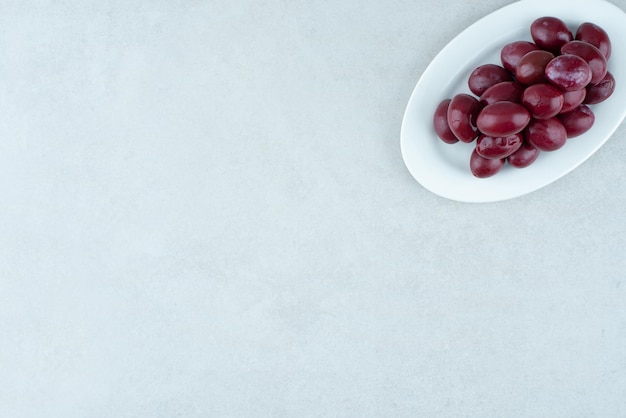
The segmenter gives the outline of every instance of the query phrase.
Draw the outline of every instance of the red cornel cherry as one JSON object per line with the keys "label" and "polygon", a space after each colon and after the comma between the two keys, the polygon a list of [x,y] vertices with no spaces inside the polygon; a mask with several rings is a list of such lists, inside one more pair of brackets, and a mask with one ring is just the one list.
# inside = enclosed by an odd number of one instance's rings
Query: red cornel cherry
{"label": "red cornel cherry", "polygon": [[590,82],[592,78],[592,72],[588,63],[582,58],[578,56],[569,54],[559,56],[554,58],[546,65],[545,72],[546,78],[553,84],[565,91],[569,91],[578,90],[586,87]]}
{"label": "red cornel cherry", "polygon": [[531,25],[530,32],[535,43],[543,49],[553,52],[558,52],[561,46],[573,39],[572,34],[563,21],[555,17],[547,16],[548,17],[537,18]]}
{"label": "red cornel cherry", "polygon": [[588,131],[593,125],[595,120],[595,116],[589,107],[585,105],[581,105],[569,112],[559,115],[558,118],[563,125],[567,133],[568,138],[576,137]]}
{"label": "red cornel cherry", "polygon": [[523,137],[521,133],[516,134],[504,137],[493,137],[482,134],[478,138],[476,144],[476,150],[479,155],[485,158],[492,159],[501,159],[507,157],[511,154],[519,149],[523,141]]}
{"label": "red cornel cherry", "polygon": [[517,66],[521,58],[527,53],[531,51],[541,49],[537,45],[531,42],[523,41],[516,41],[508,44],[503,47],[500,54],[502,65],[503,63],[504,68],[511,72],[513,74],[515,74]]}
{"label": "red cornel cherry", "polygon": [[520,59],[516,68],[515,76],[518,82],[525,85],[534,84],[540,82],[544,82],[546,78],[545,70],[548,63],[555,57],[551,52],[542,50],[534,50],[536,51],[531,51],[526,54]]}
{"label": "red cornel cherry", "polygon": [[519,103],[521,102],[521,97],[524,90],[523,86],[514,81],[507,81],[498,83],[488,88],[480,97],[480,103],[485,106],[500,101],[507,101]]}
{"label": "red cornel cherry", "polygon": [[441,140],[446,143],[451,144],[455,143],[459,141],[450,128],[447,121],[447,114],[449,106],[451,99],[445,99],[440,103],[435,112],[433,119],[433,123],[435,131]]}
{"label": "red cornel cherry", "polygon": [[484,134],[495,137],[502,137],[515,134],[523,130],[530,121],[530,113],[525,107],[518,103],[510,102],[497,102],[483,108],[478,116],[477,123],[478,129]]}
{"label": "red cornel cherry", "polygon": [[447,115],[448,124],[451,130],[460,141],[468,143],[473,141],[478,136],[478,130],[476,126],[477,117],[482,107],[476,98],[467,94],[458,94],[452,98],[448,108]]}
{"label": "red cornel cherry", "polygon": [[492,64],[486,64],[478,67],[471,73],[468,82],[468,86],[472,93],[478,96],[482,95],[487,89],[495,84],[506,81],[512,81],[512,76],[505,68]]}
{"label": "red cornel cherry", "polygon": [[522,98],[522,104],[530,111],[532,116],[537,119],[548,119],[555,116],[561,111],[564,101],[563,93],[556,87],[549,84],[542,84],[530,85],[523,93]]}
{"label": "red cornel cherry", "polygon": [[470,169],[472,173],[475,177],[482,178],[486,178],[494,175],[500,171],[503,167],[505,163],[505,159],[488,159],[481,156],[477,153],[476,149],[474,149],[471,155],[470,160]]}
{"label": "red cornel cherry", "polygon": [[604,101],[610,97],[614,91],[615,87],[615,80],[613,76],[609,71],[607,73],[603,80],[597,84],[592,86],[588,86],[586,90],[586,96],[583,101],[583,103],[588,104],[595,104],[600,103]]}
{"label": "red cornel cherry", "polygon": [[560,113],[565,113],[570,111],[574,109],[583,102],[586,96],[586,89],[579,89],[581,90],[576,90],[568,92],[563,92],[564,101]]}
{"label": "red cornel cherry", "polygon": [[530,122],[525,132],[525,139],[538,149],[542,151],[554,151],[560,148],[565,144],[567,137],[567,133],[565,128],[558,118],[552,118],[545,120],[539,120],[535,119]]}
{"label": "red cornel cherry", "polygon": [[540,151],[529,142],[524,140],[520,148],[513,153],[507,157],[507,161],[512,167],[519,168],[524,168],[530,165],[539,157]]}
{"label": "red cornel cherry", "polygon": [[607,60],[599,49],[588,43],[576,40],[569,42],[561,47],[561,54],[569,54],[576,55],[584,59],[589,65],[592,73],[592,77],[590,81],[591,84],[596,84],[602,80],[606,74],[607,70]]}
{"label": "red cornel cherry", "polygon": [[585,22],[579,26],[576,32],[575,39],[591,44],[600,50],[607,60],[611,57],[611,43],[608,35],[601,27],[589,22]]}

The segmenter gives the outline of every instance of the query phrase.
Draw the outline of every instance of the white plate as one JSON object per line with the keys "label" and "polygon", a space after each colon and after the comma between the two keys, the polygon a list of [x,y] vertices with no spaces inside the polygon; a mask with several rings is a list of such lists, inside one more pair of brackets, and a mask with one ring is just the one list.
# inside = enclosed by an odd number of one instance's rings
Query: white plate
{"label": "white plate", "polygon": [[[626,14],[614,5],[604,0],[573,1],[569,0],[523,0],[500,9],[479,20],[456,37],[438,54],[421,76],[408,102],[401,128],[401,148],[404,161],[411,174],[423,187],[443,197],[463,202],[493,202],[517,197],[544,187],[570,172],[596,152],[612,135],[626,115],[626,51],[620,43],[626,42]],[[543,16],[554,16],[563,20],[573,33],[582,22],[593,22],[609,33],[613,46],[608,68],[616,79],[616,87],[612,96],[603,103],[590,106],[596,117],[594,125],[586,134],[568,140],[564,147],[554,152],[543,152],[531,166],[523,169],[516,169],[507,165],[497,175],[484,179],[474,178],[469,169],[469,157],[474,145],[465,143],[447,144],[437,138],[432,122],[435,107],[443,100],[461,92],[470,93],[466,80],[472,70],[479,65],[488,63],[501,64],[499,57],[501,48],[507,43],[517,40],[530,40],[530,26],[533,20]]]}

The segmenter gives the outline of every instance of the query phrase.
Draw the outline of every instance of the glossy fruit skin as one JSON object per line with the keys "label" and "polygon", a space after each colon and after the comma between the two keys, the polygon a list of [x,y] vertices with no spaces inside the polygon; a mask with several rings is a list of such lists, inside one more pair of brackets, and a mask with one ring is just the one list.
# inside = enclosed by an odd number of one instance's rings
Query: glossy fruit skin
{"label": "glossy fruit skin", "polygon": [[607,73],[603,80],[597,84],[592,86],[588,86],[586,90],[586,96],[583,102],[585,104],[596,104],[602,102],[612,95],[615,88],[615,80],[613,76],[609,71]]}
{"label": "glossy fruit skin", "polygon": [[502,159],[507,157],[511,154],[519,149],[523,141],[523,135],[520,133],[519,133],[505,137],[493,137],[482,134],[478,137],[475,148],[477,153],[481,156],[488,159]]}
{"label": "glossy fruit skin", "polygon": [[498,102],[485,106],[479,114],[477,121],[477,127],[483,134],[494,137],[503,137],[515,134],[522,131],[529,122],[531,117],[529,112],[525,107],[518,103],[508,102]]}
{"label": "glossy fruit skin", "polygon": [[582,104],[584,99],[585,99],[587,90],[585,89],[579,89],[581,90],[576,90],[568,92],[563,92],[563,96],[564,100],[562,108],[560,113],[565,113],[575,109],[578,105]]}
{"label": "glossy fruit skin", "polygon": [[507,161],[512,167],[519,168],[524,168],[530,165],[539,157],[540,151],[525,139],[519,149],[507,157]]}
{"label": "glossy fruit skin", "polygon": [[583,104],[572,111],[559,115],[558,118],[565,128],[568,138],[576,137],[588,131],[593,125],[596,117],[589,107]]}
{"label": "glossy fruit skin", "polygon": [[504,46],[501,51],[500,58],[504,68],[515,75],[517,66],[522,56],[531,51],[540,49],[541,48],[532,42],[524,41],[514,41]]}
{"label": "glossy fruit skin", "polygon": [[452,132],[461,142],[470,143],[477,137],[478,131],[476,123],[478,115],[482,107],[476,98],[467,94],[460,93],[456,95],[452,98],[448,108],[447,117],[449,127]]}
{"label": "glossy fruit skin", "polygon": [[542,50],[537,50],[535,51],[531,51],[524,55],[519,61],[516,70],[515,77],[518,82],[522,84],[527,85],[543,82],[546,80],[545,69],[548,63],[554,58],[554,54],[550,52]]}
{"label": "glossy fruit skin", "polygon": [[545,83],[530,85],[524,91],[522,97],[522,103],[530,112],[532,116],[537,119],[548,119],[554,117],[561,111],[564,100],[563,94],[560,89],[552,85]]}
{"label": "glossy fruit skin", "polygon": [[551,60],[547,65],[545,69],[545,75],[549,82],[565,91],[569,91],[578,90],[586,87],[592,79],[592,72],[588,63],[582,58],[575,55],[568,54],[558,56]]}
{"label": "glossy fruit skin", "polygon": [[534,146],[541,151],[554,151],[560,148],[565,144],[567,137],[567,133],[561,121],[555,117],[550,119],[542,120],[535,119],[531,120],[524,132],[525,139]]}
{"label": "glossy fruit skin", "polygon": [[575,39],[594,45],[605,57],[608,61],[611,55],[611,42],[608,35],[601,27],[589,22],[585,22],[579,26],[576,32]]}
{"label": "glossy fruit skin", "polygon": [[484,106],[500,101],[506,101],[518,103],[521,103],[521,97],[525,87],[514,81],[503,81],[505,82],[498,83],[488,88],[480,97],[480,103]]}
{"label": "glossy fruit skin", "polygon": [[592,77],[590,81],[591,84],[595,84],[601,81],[604,77],[608,69],[607,64],[607,60],[600,50],[594,46],[586,42],[575,40],[569,42],[561,47],[561,54],[569,54],[576,55],[584,59],[589,65],[592,73]]}
{"label": "glossy fruit skin", "polygon": [[557,53],[562,45],[572,40],[573,36],[565,23],[556,17],[546,16],[545,17],[541,17],[532,22],[530,29],[532,39],[540,48]]}
{"label": "glossy fruit skin", "polygon": [[440,139],[444,142],[450,144],[455,143],[459,141],[458,139],[450,129],[447,120],[447,113],[448,109],[451,99],[445,99],[438,105],[435,111],[433,119],[433,124],[435,131]]}
{"label": "glossy fruit skin", "polygon": [[511,81],[513,76],[503,67],[493,64],[486,64],[478,67],[471,73],[468,82],[468,86],[471,92],[478,96],[482,95],[484,91],[495,84],[505,81]]}
{"label": "glossy fruit skin", "polygon": [[494,175],[501,170],[505,163],[505,159],[488,159],[480,156],[474,148],[470,157],[470,169],[473,175],[478,178],[486,178]]}

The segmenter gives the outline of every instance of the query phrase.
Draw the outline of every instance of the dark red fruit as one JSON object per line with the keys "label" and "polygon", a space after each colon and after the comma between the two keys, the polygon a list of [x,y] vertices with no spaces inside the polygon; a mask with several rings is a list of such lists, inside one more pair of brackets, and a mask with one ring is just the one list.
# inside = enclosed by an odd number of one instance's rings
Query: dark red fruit
{"label": "dark red fruit", "polygon": [[586,96],[583,103],[588,104],[596,104],[602,102],[612,95],[615,88],[615,80],[613,76],[609,71],[607,73],[603,80],[597,84],[592,86],[587,87]]}
{"label": "dark red fruit", "polygon": [[530,114],[526,108],[519,103],[507,102],[497,102],[484,107],[478,116],[477,123],[477,127],[483,134],[495,137],[503,137],[515,134],[523,130],[531,119]]}
{"label": "dark red fruit", "polygon": [[592,77],[590,81],[591,84],[595,84],[601,81],[607,73],[607,60],[600,50],[594,46],[586,42],[575,40],[570,42],[569,42],[561,47],[561,54],[569,54],[576,55],[584,59],[589,65],[592,73]]}
{"label": "dark red fruit", "polygon": [[572,34],[565,23],[556,17],[547,16],[536,19],[532,24],[530,28],[531,36],[536,44],[540,47],[555,53],[559,51],[560,47],[573,39]]}
{"label": "dark red fruit", "polygon": [[531,42],[523,41],[517,41],[509,43],[502,48],[500,56],[503,67],[512,73],[515,74],[517,66],[521,58],[527,53],[534,50],[538,50],[541,48],[535,44]]}
{"label": "dark red fruit", "polygon": [[540,151],[530,143],[528,141],[524,140],[520,148],[509,156],[507,158],[508,163],[513,167],[518,168],[524,168],[530,165],[539,157]]}
{"label": "dark red fruit", "polygon": [[433,119],[433,123],[435,131],[441,140],[446,143],[451,144],[455,143],[459,141],[451,130],[448,124],[447,119],[447,113],[448,109],[451,99],[445,99],[438,105],[435,111]]}
{"label": "dark red fruit", "polygon": [[567,137],[570,138],[581,135],[589,130],[593,125],[595,120],[595,116],[589,107],[585,105],[581,105],[572,111],[559,115],[558,118],[563,125],[567,133]]}
{"label": "dark red fruit", "polygon": [[531,51],[524,55],[519,61],[516,70],[515,77],[519,83],[528,85],[546,81],[545,71],[546,65],[555,57],[552,53],[542,50],[534,50],[536,51]]}
{"label": "dark red fruit", "polygon": [[559,149],[565,144],[567,137],[567,133],[562,123],[556,118],[556,117],[545,120],[541,120],[533,119],[524,132],[525,139],[541,151],[553,151]]}
{"label": "dark red fruit", "polygon": [[474,176],[480,178],[484,178],[489,177],[494,175],[500,171],[504,165],[505,161],[504,159],[488,159],[481,156],[477,153],[476,148],[472,152],[470,159],[470,170]]}
{"label": "dark red fruit", "polygon": [[568,92],[563,92],[564,102],[560,113],[565,113],[570,111],[574,109],[583,102],[584,98],[585,100],[587,89],[579,89],[581,90],[576,90]]}
{"label": "dark red fruit", "polygon": [[457,94],[452,98],[448,108],[447,117],[449,127],[456,137],[461,141],[467,143],[471,142],[478,136],[478,130],[476,124],[478,115],[482,107],[476,98],[467,94]]}
{"label": "dark red fruit", "polygon": [[515,81],[506,81],[494,85],[488,88],[480,97],[480,103],[484,106],[501,101],[506,101],[520,103],[524,87]]}
{"label": "dark red fruit", "polygon": [[476,144],[476,152],[482,157],[490,159],[500,159],[505,158],[519,149],[523,141],[523,137],[521,133],[518,133],[513,135],[505,137],[493,137],[482,134],[478,138]]}
{"label": "dark red fruit", "polygon": [[569,54],[557,56],[548,63],[545,69],[545,74],[548,81],[565,91],[569,91],[578,90],[586,87],[592,79],[592,72],[588,63],[582,58],[578,56]]}
{"label": "dark red fruit", "polygon": [[611,42],[607,33],[600,27],[592,23],[586,22],[579,26],[576,32],[575,39],[586,42],[595,46],[600,50],[607,60],[611,57]]}
{"label": "dark red fruit", "polygon": [[505,81],[511,81],[513,76],[503,67],[493,64],[486,64],[478,67],[471,73],[468,81],[468,85],[471,92],[478,96],[482,95],[484,91],[495,84]]}
{"label": "dark red fruit", "polygon": [[541,83],[529,86],[524,91],[522,97],[522,103],[530,112],[533,117],[537,119],[548,119],[554,117],[561,111],[564,100],[561,90],[550,84]]}

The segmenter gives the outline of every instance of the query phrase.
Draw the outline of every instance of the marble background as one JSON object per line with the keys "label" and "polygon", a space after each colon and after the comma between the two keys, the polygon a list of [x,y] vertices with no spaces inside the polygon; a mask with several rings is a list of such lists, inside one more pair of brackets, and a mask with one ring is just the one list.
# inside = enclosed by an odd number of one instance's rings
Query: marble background
{"label": "marble background", "polygon": [[[409,174],[400,156],[400,125],[405,105],[418,77],[441,48],[468,25],[512,1],[358,1],[142,0],[68,1],[2,0],[0,8],[0,417],[618,417],[626,415],[626,219],[625,125],[598,153],[569,175],[543,189],[517,199],[493,204],[465,204],[443,199],[423,189]],[[626,0],[611,1],[626,10]]]}

